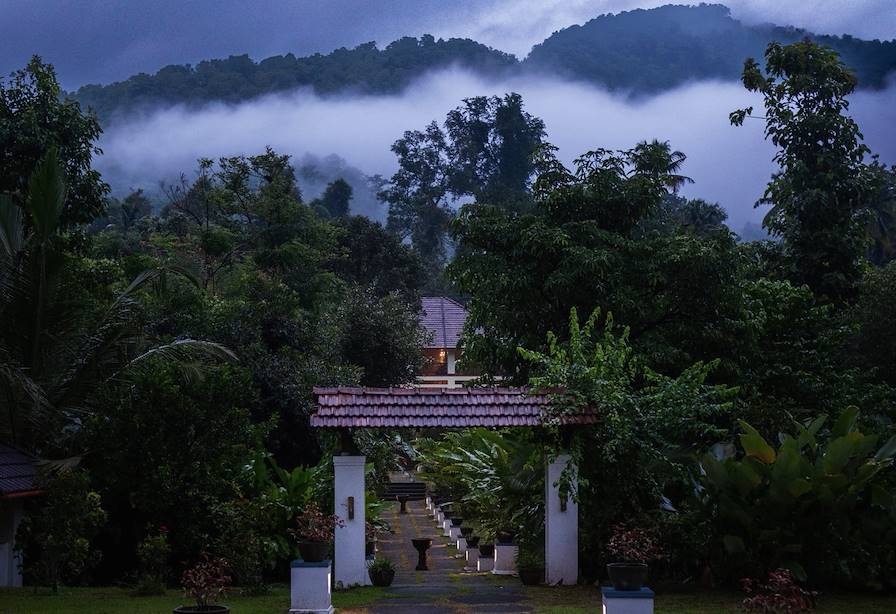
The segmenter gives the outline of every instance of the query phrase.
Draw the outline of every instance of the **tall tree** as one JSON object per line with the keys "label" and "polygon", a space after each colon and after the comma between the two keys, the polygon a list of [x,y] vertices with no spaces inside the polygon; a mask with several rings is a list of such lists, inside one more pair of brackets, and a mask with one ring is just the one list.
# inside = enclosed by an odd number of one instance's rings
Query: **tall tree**
{"label": "tall tree", "polygon": [[91,166],[93,156],[102,153],[96,143],[102,131],[96,117],[82,112],[77,102],[63,98],[53,67],[35,55],[25,68],[14,73],[5,82],[0,81],[0,154],[0,193],[25,194],[29,177],[50,148],[56,148],[60,163],[67,178],[68,194],[60,220],[62,227],[90,222],[103,211],[109,187]]}
{"label": "tall tree", "polygon": [[[869,149],[863,144],[858,125],[846,112],[850,106],[847,97],[856,87],[857,79],[832,50],[806,39],[789,45],[771,44],[767,47],[765,76],[755,60],[747,59],[741,78],[746,88],[764,96],[766,136],[779,149],[774,159],[780,168],[772,177],[759,204],[773,205],[763,222],[771,234],[782,238],[785,252],[792,264],[792,275],[797,283],[807,283],[820,297],[837,302],[854,296],[861,274],[861,259],[865,252],[864,214],[874,188],[873,175],[864,161]],[[752,112],[751,107],[733,112],[730,119],[734,125],[741,125]]]}
{"label": "tall tree", "polygon": [[350,203],[353,197],[353,190],[350,184],[340,177],[327,185],[324,192],[320,198],[312,202],[312,206],[320,208],[326,216],[333,218],[342,218],[348,216],[350,208]]}

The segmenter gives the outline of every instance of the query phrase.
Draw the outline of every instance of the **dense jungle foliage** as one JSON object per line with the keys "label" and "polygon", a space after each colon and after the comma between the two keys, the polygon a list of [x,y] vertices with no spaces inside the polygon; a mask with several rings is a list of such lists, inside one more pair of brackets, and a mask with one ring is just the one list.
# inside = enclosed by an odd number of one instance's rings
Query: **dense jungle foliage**
{"label": "dense jungle foliage", "polygon": [[379,49],[373,41],[351,49],[341,48],[330,53],[298,58],[291,54],[270,57],[256,62],[245,55],[204,61],[197,65],[168,65],[153,75],[139,74],[118,83],[85,85],[72,94],[85,107],[93,107],[104,122],[133,111],[181,104],[195,106],[214,101],[233,103],[305,86],[320,94],[355,93],[397,93],[430,71],[458,67],[487,78],[528,74],[562,76],[614,90],[644,94],[666,90],[691,81],[714,79],[735,81],[746,57],[760,57],[769,42],[793,43],[807,36],[837,51],[856,72],[862,87],[884,87],[887,75],[896,69],[896,41],[865,41],[849,36],[816,35],[796,28],[744,24],[732,18],[727,6],[704,4],[696,6],[668,6],[601,16],[586,23],[559,30],[534,48],[524,60],[467,39],[402,38]]}
{"label": "dense jungle foliage", "polygon": [[896,539],[893,457],[896,452],[896,358],[894,232],[896,171],[871,158],[847,105],[858,81],[836,53],[807,40],[767,47],[764,62],[746,62],[743,85],[764,97],[764,111],[732,110],[732,124],[759,114],[777,151],[777,170],[760,200],[773,241],[743,242],[727,228],[721,205],[678,196],[686,155],[664,141],[642,141],[621,152],[597,147],[565,166],[518,94],[466,99],[440,122],[396,136],[397,172],[381,185],[380,196],[390,209],[387,226],[349,214],[352,191],[346,181],[334,180],[320,198],[306,203],[291,158],[273,150],[200,161],[156,203],[139,190],[116,200],[92,165],[101,128],[95,115],[61,94],[52,68],[36,58],[0,86],[0,432],[4,441],[49,460],[40,482],[51,496],[35,499],[20,538],[28,583],[128,583],[139,592],[156,592],[205,551],[227,559],[242,590],[262,592],[296,554],[286,531],[310,502],[332,510],[332,434],[310,430],[314,385],[410,385],[422,366],[426,335],[419,325],[420,295],[433,292],[457,294],[469,309],[461,356],[483,379],[553,390],[557,417],[590,406],[603,417],[597,424],[570,432],[550,420],[544,429],[430,433],[415,444],[408,433],[355,432],[354,444],[368,456],[371,532],[379,529],[376,487],[399,458],[416,458],[436,488],[479,522],[484,536],[509,527],[520,532],[525,556],[537,558],[543,522],[544,459],[569,450],[577,468],[563,479],[581,506],[583,578],[599,578],[609,536],[621,522],[646,528],[664,545],[658,573],[672,582],[731,583],[784,567],[808,583],[893,590]]}

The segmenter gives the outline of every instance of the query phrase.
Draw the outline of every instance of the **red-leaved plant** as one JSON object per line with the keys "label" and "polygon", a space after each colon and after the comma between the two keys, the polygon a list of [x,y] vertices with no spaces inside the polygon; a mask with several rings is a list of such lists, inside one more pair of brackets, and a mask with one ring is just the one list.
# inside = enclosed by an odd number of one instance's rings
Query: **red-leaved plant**
{"label": "red-leaved plant", "polygon": [[290,534],[298,541],[316,542],[320,543],[332,541],[336,527],[345,527],[344,523],[340,516],[324,514],[315,503],[311,503],[306,506],[304,511],[296,519],[296,528],[289,530]]}
{"label": "red-leaved plant", "polygon": [[783,569],[778,569],[769,573],[767,582],[763,584],[755,580],[748,578],[741,579],[741,585],[747,596],[741,604],[744,609],[751,612],[760,612],[764,614],[793,614],[813,611],[815,606],[815,598],[818,592],[806,590],[798,584],[790,571]]}
{"label": "red-leaved plant", "polygon": [[616,525],[607,546],[607,551],[617,562],[632,563],[645,563],[662,558],[665,554],[653,533],[645,529],[637,527],[630,528],[624,525]]}
{"label": "red-leaved plant", "polygon": [[201,561],[183,573],[181,579],[181,583],[184,590],[185,597],[191,597],[196,601],[197,609],[202,610],[217,602],[219,598],[228,588],[232,580],[228,572],[229,566],[226,560],[203,555]]}

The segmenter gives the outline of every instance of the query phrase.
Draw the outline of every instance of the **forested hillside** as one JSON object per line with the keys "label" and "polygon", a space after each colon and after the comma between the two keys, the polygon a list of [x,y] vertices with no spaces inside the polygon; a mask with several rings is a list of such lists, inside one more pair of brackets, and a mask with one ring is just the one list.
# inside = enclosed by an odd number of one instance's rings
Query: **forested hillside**
{"label": "forested hillside", "polygon": [[722,5],[670,6],[601,16],[582,25],[562,29],[534,48],[525,61],[468,39],[437,40],[431,36],[401,38],[380,50],[373,41],[356,47],[300,58],[293,55],[275,56],[256,62],[245,55],[201,62],[196,65],[167,65],[154,75],[140,74],[110,85],[86,85],[73,94],[86,107],[92,107],[102,120],[110,120],[116,113],[176,104],[197,105],[214,101],[233,103],[305,86],[322,95],[342,92],[384,94],[398,92],[427,72],[456,65],[487,77],[525,73],[560,75],[616,90],[651,93],[699,79],[737,80],[745,57],[760,57],[770,41],[789,43],[808,36],[836,50],[859,78],[859,87],[881,87],[896,66],[896,41],[865,41],[848,36],[822,36],[791,27],[747,26],[732,18],[728,9]]}
{"label": "forested hillside", "polygon": [[583,80],[615,89],[629,89],[639,92],[657,91],[677,86],[690,80],[707,79],[736,79],[746,57],[760,58],[769,42],[790,43],[808,37],[837,51],[845,63],[855,71],[861,87],[880,87],[896,66],[896,41],[865,41],[846,35],[841,37],[817,35],[797,28],[766,25],[749,27],[732,18],[727,7],[715,4],[692,7],[670,5],[648,10],[639,9],[614,15],[603,15],[580,26],[576,25],[557,32],[534,48],[524,63],[527,68]]}

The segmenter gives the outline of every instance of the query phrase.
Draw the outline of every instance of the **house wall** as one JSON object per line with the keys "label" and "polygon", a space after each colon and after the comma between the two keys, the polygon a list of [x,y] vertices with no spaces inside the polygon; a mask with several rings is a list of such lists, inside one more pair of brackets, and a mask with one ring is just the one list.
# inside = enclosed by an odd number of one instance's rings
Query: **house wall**
{"label": "house wall", "polygon": [[0,501],[0,587],[22,587],[22,579],[19,558],[15,551],[15,535],[23,516],[23,506],[21,500]]}

